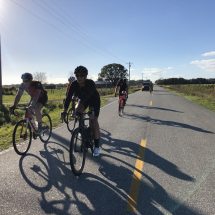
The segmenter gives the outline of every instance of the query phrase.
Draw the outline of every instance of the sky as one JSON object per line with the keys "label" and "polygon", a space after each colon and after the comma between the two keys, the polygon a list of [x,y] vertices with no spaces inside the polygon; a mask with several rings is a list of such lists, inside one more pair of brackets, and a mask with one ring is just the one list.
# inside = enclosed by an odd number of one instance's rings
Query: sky
{"label": "sky", "polygon": [[90,78],[96,81],[103,66],[113,63],[122,64],[128,71],[130,62],[130,80],[149,79],[154,82],[161,78],[181,77],[186,79],[199,78],[215,78],[215,0],[209,0],[138,0],[0,0],[0,27],[2,71],[2,85],[21,84],[21,74],[28,72],[33,74],[37,72],[46,73],[48,83],[66,83],[70,74],[77,66],[82,65],[88,69]]}

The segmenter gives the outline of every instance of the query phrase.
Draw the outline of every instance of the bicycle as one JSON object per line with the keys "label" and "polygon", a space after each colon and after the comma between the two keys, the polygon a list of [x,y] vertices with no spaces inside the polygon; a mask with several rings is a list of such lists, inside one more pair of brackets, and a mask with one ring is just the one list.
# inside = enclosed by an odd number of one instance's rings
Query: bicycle
{"label": "bicycle", "polygon": [[[32,129],[33,131],[33,138],[36,139],[39,135],[40,140],[45,143],[48,141],[51,135],[52,131],[52,124],[50,116],[46,113],[42,115],[42,134],[38,135],[36,134],[37,130],[37,127],[32,116],[33,115],[35,116],[34,112],[28,113],[28,108],[26,107],[16,107],[15,109],[25,110],[25,118],[17,122],[14,129],[13,134],[13,147],[17,154],[22,155],[26,154],[28,151],[31,145],[32,137]],[[12,115],[18,116],[14,113],[14,109]]]}
{"label": "bicycle", "polygon": [[[122,112],[123,115],[124,111],[125,101],[126,97],[125,99],[126,96],[125,93],[120,93],[119,96],[119,102],[118,113],[120,117]],[[115,95],[116,97],[116,94]]]}
{"label": "bicycle", "polygon": [[[89,111],[86,113],[76,113],[75,118],[76,123],[77,121],[79,122],[79,126],[75,129],[72,135],[70,145],[70,163],[72,171],[75,176],[79,176],[82,172],[84,168],[86,156],[86,153],[90,147],[93,157],[94,147],[92,125],[92,120],[89,118],[84,118],[84,115],[88,115],[88,116],[93,112]],[[89,124],[88,126],[84,125],[86,120],[89,120]]]}
{"label": "bicycle", "polygon": [[153,88],[151,85],[149,89],[151,95],[151,92],[152,94]]}
{"label": "bicycle", "polygon": [[67,125],[68,130],[71,132],[74,130],[75,126],[75,104],[76,106],[75,101],[76,103],[77,99],[73,99],[71,100],[72,102],[72,106],[67,113],[67,115],[68,116],[64,117],[64,120]]}

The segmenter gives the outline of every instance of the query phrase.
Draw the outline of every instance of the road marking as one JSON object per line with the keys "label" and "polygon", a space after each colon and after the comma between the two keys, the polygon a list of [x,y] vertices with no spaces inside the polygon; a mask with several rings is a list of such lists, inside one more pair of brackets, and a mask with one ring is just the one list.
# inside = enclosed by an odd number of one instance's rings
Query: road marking
{"label": "road marking", "polygon": [[141,146],[140,144],[139,154],[137,159],[135,168],[134,172],[131,186],[130,191],[127,202],[127,207],[126,211],[135,212],[136,210],[137,203],[138,199],[140,183],[142,174],[143,165],[143,161],[146,144],[146,140],[141,140]]}
{"label": "road marking", "polygon": [[150,103],[150,106],[152,106],[152,100]]}

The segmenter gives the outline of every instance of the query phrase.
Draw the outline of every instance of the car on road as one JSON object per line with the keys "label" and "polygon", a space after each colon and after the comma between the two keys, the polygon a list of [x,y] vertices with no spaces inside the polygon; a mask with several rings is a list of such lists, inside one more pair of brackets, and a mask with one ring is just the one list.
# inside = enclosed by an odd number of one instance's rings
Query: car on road
{"label": "car on road", "polygon": [[143,82],[142,87],[142,91],[147,90],[149,90],[150,86],[150,82]]}

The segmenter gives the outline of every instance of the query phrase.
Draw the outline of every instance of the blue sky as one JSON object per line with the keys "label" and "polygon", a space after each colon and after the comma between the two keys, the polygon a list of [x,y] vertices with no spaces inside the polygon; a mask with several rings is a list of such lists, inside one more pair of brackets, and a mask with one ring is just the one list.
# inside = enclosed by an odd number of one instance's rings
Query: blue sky
{"label": "blue sky", "polygon": [[148,78],[154,81],[160,78],[181,77],[188,79],[201,77],[206,78],[215,78],[215,6],[215,0],[183,0],[177,1],[167,0],[46,0],[0,0],[0,22],[2,69],[2,84],[16,84],[21,83],[21,74],[27,72],[33,73],[38,72],[45,72],[49,83],[66,83],[69,75],[69,71],[73,71],[77,66],[82,65],[88,68],[90,78],[96,80],[103,66],[113,63],[118,63],[129,69],[128,63],[131,62],[130,79],[136,80]]}

